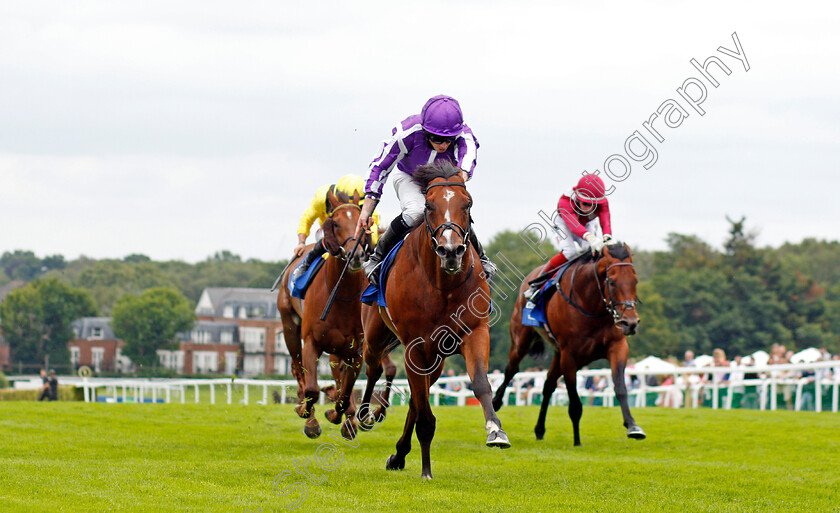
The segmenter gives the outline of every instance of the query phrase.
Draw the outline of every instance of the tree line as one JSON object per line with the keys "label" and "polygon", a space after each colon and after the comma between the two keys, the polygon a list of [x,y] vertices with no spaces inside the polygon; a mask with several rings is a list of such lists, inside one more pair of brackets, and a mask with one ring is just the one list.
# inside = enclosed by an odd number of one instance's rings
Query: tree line
{"label": "tree line", "polygon": [[[678,356],[690,348],[699,354],[722,348],[728,355],[747,354],[779,342],[794,350],[814,346],[840,351],[840,242],[810,239],[773,248],[756,246],[756,234],[747,230],[743,219],[731,222],[723,247],[718,249],[694,235],[671,233],[667,238],[667,251],[634,250],[633,259],[639,280],[638,291],[641,322],[638,334],[630,339],[631,355]],[[194,320],[193,308],[204,287],[269,287],[287,263],[244,259],[228,250],[219,252],[196,264],[177,261],[156,262],[139,253],[120,259],[93,260],[84,256],[68,262],[60,254],[39,258],[30,251],[16,250],[0,256],[0,286],[17,279],[29,284],[10,293],[0,307],[3,331],[18,360],[38,362],[48,353],[52,361],[67,361],[66,343],[73,337],[68,324],[80,316],[114,316],[113,329],[129,338],[146,341],[123,352],[138,363],[154,362],[154,348],[174,343],[174,332],[188,330]],[[533,237],[526,244],[519,232],[506,231],[496,234],[486,245],[488,255],[498,263],[509,280],[546,262],[532,247],[549,256],[556,251],[547,240],[540,246]],[[504,369],[510,344],[508,329],[515,296],[499,277],[492,288],[498,319],[491,328],[491,368]],[[523,365],[546,365],[546,361],[527,360]],[[149,322],[151,315],[171,314]],[[462,361],[455,359],[452,366],[463,367]]]}

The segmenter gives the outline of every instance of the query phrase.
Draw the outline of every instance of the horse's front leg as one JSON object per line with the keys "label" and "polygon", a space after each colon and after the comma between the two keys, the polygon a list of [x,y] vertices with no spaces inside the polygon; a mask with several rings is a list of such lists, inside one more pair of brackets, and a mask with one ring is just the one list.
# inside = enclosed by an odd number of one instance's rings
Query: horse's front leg
{"label": "horse's front leg", "polygon": [[479,401],[482,407],[485,419],[485,428],[487,435],[486,445],[490,447],[509,448],[511,444],[494,410],[492,391],[487,375],[487,371],[489,356],[489,332],[486,327],[475,331],[463,340],[460,349],[465,359],[468,373],[472,382],[474,395]]}
{"label": "horse's front leg", "polygon": [[624,425],[627,429],[627,437],[635,439],[642,439],[646,438],[646,434],[642,428],[637,425],[631,414],[629,406],[628,397],[625,381],[625,369],[629,350],[626,338],[622,337],[622,339],[611,347],[608,356],[610,362],[613,378],[615,393],[621,408],[624,421]]}
{"label": "horse's front leg", "polygon": [[297,408],[298,415],[307,419],[304,428],[304,433],[310,438],[315,438],[320,437],[321,431],[320,425],[313,414],[314,408],[314,404],[318,401],[320,394],[320,390],[317,379],[318,375],[317,363],[321,353],[320,349],[316,349],[315,344],[311,337],[308,337],[304,345],[302,358],[305,377],[304,400]]}

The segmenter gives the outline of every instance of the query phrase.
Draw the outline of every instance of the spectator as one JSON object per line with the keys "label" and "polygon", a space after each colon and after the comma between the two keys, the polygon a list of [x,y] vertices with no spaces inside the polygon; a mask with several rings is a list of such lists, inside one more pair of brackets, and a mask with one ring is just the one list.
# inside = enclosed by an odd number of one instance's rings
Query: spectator
{"label": "spectator", "polygon": [[49,380],[46,369],[41,369],[40,374],[43,383],[42,384],[38,398],[38,402],[46,399],[49,400],[50,398],[50,385]]}
{"label": "spectator", "polygon": [[49,377],[48,381],[50,393],[50,397],[49,400],[54,401],[58,400],[58,381],[53,368],[49,372]]}
{"label": "spectator", "polygon": [[[697,406],[695,402],[693,390],[701,386],[701,377],[696,374],[688,374],[685,379],[686,385],[684,403],[687,408]],[[684,367],[695,367],[695,356],[693,351],[687,350],[685,353],[685,358],[683,364]]]}
{"label": "spectator", "polygon": [[[454,392],[459,392],[462,388],[462,384],[457,381],[449,381],[446,385],[446,390]],[[450,368],[447,372],[447,377],[454,378],[456,375],[454,368]]]}

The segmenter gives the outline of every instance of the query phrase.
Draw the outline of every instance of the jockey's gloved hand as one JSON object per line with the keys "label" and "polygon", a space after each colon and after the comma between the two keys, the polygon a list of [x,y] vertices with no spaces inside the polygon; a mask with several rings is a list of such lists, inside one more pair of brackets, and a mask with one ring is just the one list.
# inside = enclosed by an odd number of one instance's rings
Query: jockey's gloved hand
{"label": "jockey's gloved hand", "polygon": [[586,233],[583,238],[588,242],[593,253],[594,254],[600,253],[603,249],[604,245],[604,241],[599,237],[590,233]]}
{"label": "jockey's gloved hand", "polygon": [[614,245],[618,244],[619,242],[618,240],[613,238],[611,234],[605,234],[603,238],[604,240],[605,245],[611,246]]}

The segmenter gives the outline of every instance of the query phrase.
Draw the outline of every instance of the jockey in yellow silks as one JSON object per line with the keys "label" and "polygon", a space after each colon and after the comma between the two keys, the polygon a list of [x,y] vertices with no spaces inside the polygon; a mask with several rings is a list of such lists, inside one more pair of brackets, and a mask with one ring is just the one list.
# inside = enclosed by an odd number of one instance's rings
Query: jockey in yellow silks
{"label": "jockey in yellow silks", "polygon": [[[316,219],[323,225],[329,214],[329,206],[327,197],[331,189],[334,193],[340,191],[352,198],[356,192],[362,198],[361,205],[364,205],[364,199],[365,183],[363,178],[356,175],[350,174],[342,177],[334,184],[328,184],[318,188],[309,206],[304,212],[300,219],[297,232],[298,238],[298,243],[294,250],[295,257],[301,256],[305,251],[305,241]],[[297,268],[293,276],[295,280],[304,273],[316,259],[321,257],[326,251],[321,240],[319,240],[307,256],[302,265]],[[378,230],[373,230],[371,235],[373,245],[378,241]],[[374,223],[378,225],[379,219],[378,212],[372,215]]]}

